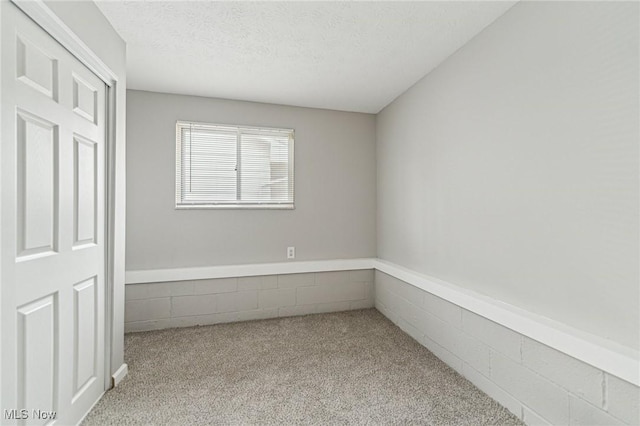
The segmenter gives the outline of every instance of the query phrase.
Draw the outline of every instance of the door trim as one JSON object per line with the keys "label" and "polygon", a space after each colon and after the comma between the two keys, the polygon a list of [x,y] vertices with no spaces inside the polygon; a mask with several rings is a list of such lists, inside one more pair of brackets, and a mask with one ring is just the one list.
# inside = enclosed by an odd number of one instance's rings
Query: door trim
{"label": "door trim", "polygon": [[[115,157],[116,135],[116,117],[117,110],[116,95],[119,84],[117,74],[98,57],[42,0],[11,0],[12,3],[49,34],[53,39],[59,43],[106,84],[106,112],[105,185],[105,280],[105,325],[104,390],[110,389],[113,385],[114,381],[112,377],[112,347],[114,324],[114,278],[115,274],[114,265],[115,181],[116,168]],[[124,365],[118,366],[120,371]]]}

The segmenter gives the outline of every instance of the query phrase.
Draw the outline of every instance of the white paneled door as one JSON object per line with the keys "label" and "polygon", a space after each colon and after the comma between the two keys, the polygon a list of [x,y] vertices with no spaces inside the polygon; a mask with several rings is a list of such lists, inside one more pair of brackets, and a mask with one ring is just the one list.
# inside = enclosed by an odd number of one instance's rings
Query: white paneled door
{"label": "white paneled door", "polygon": [[1,252],[0,335],[1,363],[0,378],[1,424],[76,424],[104,393],[105,383],[105,177],[106,87],[103,82],[38,26],[12,4],[3,1],[1,13],[1,149],[0,166],[1,200]]}

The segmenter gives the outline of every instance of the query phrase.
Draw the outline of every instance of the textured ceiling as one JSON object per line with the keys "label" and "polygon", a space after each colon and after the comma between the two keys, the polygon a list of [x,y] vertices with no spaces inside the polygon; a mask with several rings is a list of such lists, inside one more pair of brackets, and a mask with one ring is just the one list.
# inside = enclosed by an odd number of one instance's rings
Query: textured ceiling
{"label": "textured ceiling", "polygon": [[468,41],[512,6],[514,1],[492,2],[466,2],[269,2],[153,1],[98,1],[98,6],[127,43],[128,87],[135,89],[351,111],[376,113]]}

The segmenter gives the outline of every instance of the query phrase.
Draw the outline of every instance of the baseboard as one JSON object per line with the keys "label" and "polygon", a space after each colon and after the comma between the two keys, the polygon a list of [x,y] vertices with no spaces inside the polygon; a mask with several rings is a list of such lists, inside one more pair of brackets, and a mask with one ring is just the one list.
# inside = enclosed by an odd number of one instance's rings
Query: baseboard
{"label": "baseboard", "polygon": [[112,376],[112,387],[116,387],[126,376],[128,373],[128,365],[124,362]]}
{"label": "baseboard", "polygon": [[381,259],[369,258],[345,259],[220,266],[189,268],[142,270],[126,271],[126,283],[131,284],[238,277],[368,269],[376,269],[488,319],[635,385],[640,385],[640,352],[592,334],[587,333],[564,324],[441,280],[428,276]]}

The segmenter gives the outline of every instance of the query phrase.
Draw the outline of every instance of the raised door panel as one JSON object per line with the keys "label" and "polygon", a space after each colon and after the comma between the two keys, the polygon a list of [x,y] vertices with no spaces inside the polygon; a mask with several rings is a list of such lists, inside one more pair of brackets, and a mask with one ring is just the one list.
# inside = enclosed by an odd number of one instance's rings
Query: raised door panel
{"label": "raised door panel", "polygon": [[74,134],[74,246],[76,247],[96,242],[97,185],[97,144],[94,142]]}
{"label": "raised door panel", "polygon": [[53,100],[57,100],[57,75],[58,67],[57,60],[49,56],[41,49],[37,47],[29,41],[19,35],[17,38],[16,55],[16,76],[19,81],[42,93]]}
{"label": "raised door panel", "polygon": [[52,123],[20,110],[17,115],[17,166],[16,170],[18,187],[17,200],[17,225],[18,230],[17,241],[17,252],[19,260],[28,258],[34,255],[41,255],[57,251],[57,216],[58,194],[57,185],[58,163],[58,127]]}
{"label": "raised door panel", "polygon": [[45,297],[18,308],[18,397],[18,409],[28,409],[29,424],[47,424],[49,415],[34,415],[34,410],[43,413],[52,413],[56,411],[57,401],[58,376],[57,367],[57,339],[58,335],[57,324],[56,294]]}
{"label": "raised door panel", "polygon": [[87,387],[95,380],[97,373],[97,342],[96,338],[97,334],[98,318],[96,277],[74,285],[74,400],[78,398]]}
{"label": "raised door panel", "polygon": [[98,107],[97,103],[98,97],[98,92],[95,88],[80,77],[76,75],[73,75],[73,111],[77,114],[97,125],[97,113]]}

